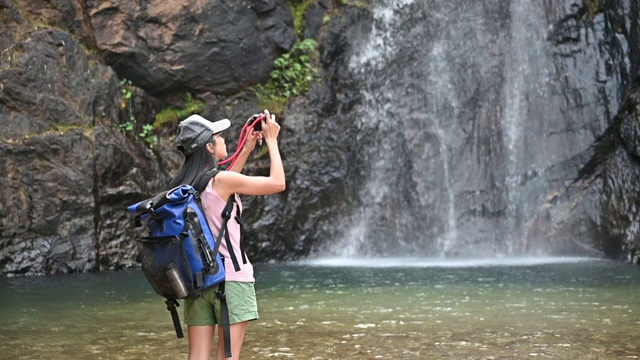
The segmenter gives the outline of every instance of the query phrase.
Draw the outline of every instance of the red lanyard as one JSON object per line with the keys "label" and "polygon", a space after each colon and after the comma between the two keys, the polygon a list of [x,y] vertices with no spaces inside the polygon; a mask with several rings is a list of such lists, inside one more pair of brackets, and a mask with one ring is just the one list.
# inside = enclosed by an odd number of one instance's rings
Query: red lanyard
{"label": "red lanyard", "polygon": [[233,167],[234,163],[236,162],[237,158],[250,135],[252,131],[257,131],[261,130],[262,122],[265,117],[263,113],[258,115],[254,115],[246,122],[241,131],[238,141],[238,145],[234,154],[230,157],[224,160],[219,162],[219,165],[224,165],[230,162],[232,163],[227,167],[227,170]]}

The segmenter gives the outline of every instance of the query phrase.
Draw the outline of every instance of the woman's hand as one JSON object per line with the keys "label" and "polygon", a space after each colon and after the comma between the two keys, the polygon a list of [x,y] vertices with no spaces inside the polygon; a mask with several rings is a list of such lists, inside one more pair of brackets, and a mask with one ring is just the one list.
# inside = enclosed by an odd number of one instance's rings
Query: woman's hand
{"label": "woman's hand", "polygon": [[252,130],[243,148],[247,151],[250,152],[254,150],[256,146],[256,143],[262,144],[262,135],[261,131],[254,131]]}
{"label": "woman's hand", "polygon": [[268,110],[264,110],[265,117],[262,121],[262,135],[265,140],[267,144],[271,141],[275,141],[279,133],[281,127],[275,120],[275,115],[270,114]]}

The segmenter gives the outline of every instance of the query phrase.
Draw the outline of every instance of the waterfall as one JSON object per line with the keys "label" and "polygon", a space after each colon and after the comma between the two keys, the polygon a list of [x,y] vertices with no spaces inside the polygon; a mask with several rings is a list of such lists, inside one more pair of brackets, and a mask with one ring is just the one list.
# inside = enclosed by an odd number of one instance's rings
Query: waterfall
{"label": "waterfall", "polygon": [[[553,154],[548,154],[544,148],[534,148],[527,145],[527,137],[537,139],[543,137],[545,133],[532,133],[536,130],[528,127],[526,123],[544,124],[547,113],[530,108],[537,105],[546,106],[548,97],[546,85],[549,77],[547,66],[551,64],[550,52],[547,48],[545,39],[546,23],[545,15],[540,4],[524,1],[513,1],[510,8],[511,16],[511,39],[506,57],[504,92],[505,113],[503,122],[506,136],[507,170],[506,186],[507,200],[507,223],[504,234],[504,244],[500,250],[506,254],[514,254],[516,245],[520,243],[523,236],[522,229],[524,222],[531,217],[534,210],[527,202],[529,198],[521,184],[541,172],[552,163]],[[538,157],[539,161],[534,161],[527,153],[532,152],[549,156]]]}
{"label": "waterfall", "polygon": [[[381,91],[375,74],[385,75],[385,70],[389,63],[393,61],[394,55],[400,49],[397,45],[401,41],[396,36],[402,33],[398,29],[402,23],[403,19],[397,12],[403,8],[412,4],[413,0],[387,1],[373,10],[374,23],[368,41],[363,45],[359,55],[351,59],[350,69],[363,78],[363,101],[365,105],[358,117],[358,128],[361,133],[392,134],[396,129],[398,123],[396,119],[394,106],[395,102],[390,92]],[[368,180],[362,188],[359,196],[363,202],[362,206],[356,210],[347,224],[343,244],[336,248],[341,249],[339,255],[352,257],[360,255],[371,255],[378,252],[369,246],[368,241],[374,226],[378,205],[394,195],[390,193],[393,183],[386,178],[387,174],[393,173],[395,163],[389,155],[394,153],[394,148],[390,142],[379,140],[377,152],[370,154],[369,167],[367,173]],[[406,239],[398,238],[399,243]]]}
{"label": "waterfall", "polygon": [[547,110],[549,71],[552,63],[545,37],[547,22],[542,4],[525,0],[471,2],[464,0],[438,1],[382,0],[373,7],[371,29],[364,41],[356,45],[348,67],[360,90],[361,102],[355,111],[356,142],[362,150],[355,154],[360,170],[357,180],[359,204],[339,223],[344,230],[342,243],[328,251],[335,255],[354,257],[404,255],[435,257],[517,255],[523,253],[522,238],[523,228],[543,202],[547,184],[541,174],[557,160],[549,150],[536,148],[547,134],[547,123],[558,119],[554,109]]}
{"label": "waterfall", "polygon": [[448,145],[451,141],[448,137],[446,119],[439,115],[447,112],[442,107],[452,107],[451,115],[455,117],[459,116],[459,106],[453,86],[452,77],[445,54],[445,44],[439,40],[434,46],[430,54],[429,71],[430,77],[427,82],[433,86],[428,87],[436,91],[428,91],[431,104],[428,108],[430,116],[433,120],[433,126],[439,146],[439,152],[442,163],[443,181],[442,185],[447,200],[444,206],[446,212],[445,231],[437,240],[437,249],[439,257],[451,252],[458,234],[455,205],[455,196],[452,187],[452,180],[450,172],[450,157]]}

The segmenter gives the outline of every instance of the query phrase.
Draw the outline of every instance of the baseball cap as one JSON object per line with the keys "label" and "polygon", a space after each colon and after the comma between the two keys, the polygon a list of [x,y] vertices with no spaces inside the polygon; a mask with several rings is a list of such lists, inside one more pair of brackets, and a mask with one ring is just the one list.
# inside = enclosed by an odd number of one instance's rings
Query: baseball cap
{"label": "baseball cap", "polygon": [[195,114],[182,121],[178,125],[178,132],[176,140],[177,149],[185,155],[189,155],[210,141],[212,135],[223,131],[230,127],[230,122],[228,119],[224,119],[212,122],[199,115]]}

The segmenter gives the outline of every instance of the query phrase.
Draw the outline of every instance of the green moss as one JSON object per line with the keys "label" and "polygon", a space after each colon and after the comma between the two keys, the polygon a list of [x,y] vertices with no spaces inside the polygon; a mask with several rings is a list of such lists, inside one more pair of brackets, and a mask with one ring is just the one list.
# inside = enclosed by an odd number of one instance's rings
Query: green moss
{"label": "green moss", "polygon": [[269,109],[273,113],[281,113],[284,109],[289,98],[281,97],[277,97],[259,90],[256,90],[256,94],[258,98],[260,104],[260,108]]}
{"label": "green moss", "polygon": [[341,0],[341,2],[343,5],[356,7],[357,8],[366,8],[368,7],[368,3],[366,1],[356,0]]}
{"label": "green moss", "polygon": [[603,11],[603,0],[585,0],[585,5],[587,9],[589,18],[592,19],[596,16],[595,15]]}
{"label": "green moss", "polygon": [[160,130],[167,127],[173,127],[181,120],[195,113],[199,112],[203,109],[204,105],[202,101],[194,99],[190,93],[187,93],[185,100],[184,108],[166,108],[160,111],[155,117],[155,121],[153,125],[153,130]]}
{"label": "green moss", "polygon": [[303,38],[304,28],[304,16],[307,8],[310,4],[309,0],[302,1],[290,2],[290,8],[293,16],[294,24],[295,31],[299,38]]}
{"label": "green moss", "polygon": [[18,138],[13,139],[9,138],[3,139],[10,143],[15,143],[24,141],[32,138],[56,135],[63,135],[69,132],[69,131],[78,129],[83,131],[83,132],[89,139],[93,139],[93,134],[95,130],[95,127],[91,125],[83,125],[67,122],[55,121],[50,124],[49,128],[42,132],[35,133],[27,133],[22,135]]}
{"label": "green moss", "polygon": [[84,129],[84,127],[78,124],[67,122],[53,122],[50,127],[50,132],[61,133],[65,133],[71,129]]}

